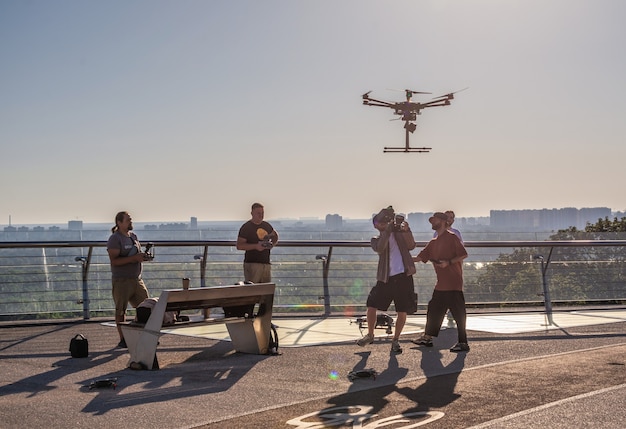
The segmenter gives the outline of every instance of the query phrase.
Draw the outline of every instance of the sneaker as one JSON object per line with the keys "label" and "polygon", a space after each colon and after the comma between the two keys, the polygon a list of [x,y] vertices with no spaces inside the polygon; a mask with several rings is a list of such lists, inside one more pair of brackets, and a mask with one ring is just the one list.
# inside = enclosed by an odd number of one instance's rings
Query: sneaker
{"label": "sneaker", "polygon": [[125,348],[123,349],[127,348],[127,343],[126,345],[125,339],[123,339],[118,343],[117,348]]}
{"label": "sneaker", "polygon": [[470,348],[468,344],[466,343],[458,343],[451,348],[450,347],[450,352],[456,353],[461,352],[466,352],[470,351]]}
{"label": "sneaker", "polygon": [[392,352],[395,353],[399,354],[403,351],[401,346],[400,345],[399,340],[392,340],[391,349]]}
{"label": "sneaker", "polygon": [[432,347],[433,347],[433,345],[432,338],[427,338],[423,336],[419,338],[411,341],[413,342],[413,343],[419,346]]}
{"label": "sneaker", "polygon": [[356,342],[358,346],[363,347],[366,345],[373,343],[374,339],[374,338],[373,334],[370,334],[368,333]]}

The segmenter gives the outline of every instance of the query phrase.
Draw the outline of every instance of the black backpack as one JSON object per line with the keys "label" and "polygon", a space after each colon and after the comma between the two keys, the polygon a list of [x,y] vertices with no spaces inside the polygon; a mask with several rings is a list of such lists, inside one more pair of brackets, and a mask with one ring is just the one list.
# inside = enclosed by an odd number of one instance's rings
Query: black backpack
{"label": "black backpack", "polygon": [[279,345],[279,341],[277,332],[277,328],[278,326],[272,323],[271,322],[271,326],[269,338],[268,353],[266,354],[273,355],[281,355],[278,351]]}

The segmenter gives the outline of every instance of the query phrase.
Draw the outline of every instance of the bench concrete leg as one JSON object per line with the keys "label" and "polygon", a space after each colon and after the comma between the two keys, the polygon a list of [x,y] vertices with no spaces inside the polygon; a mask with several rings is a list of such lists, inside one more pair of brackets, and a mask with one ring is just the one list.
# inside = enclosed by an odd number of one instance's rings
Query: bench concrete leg
{"label": "bench concrete leg", "polygon": [[158,369],[158,364],[156,358],[156,350],[160,334],[159,332],[146,331],[143,327],[122,326],[122,330],[130,355],[128,366],[133,362],[137,362],[143,364],[148,369]]}
{"label": "bench concrete leg", "polygon": [[228,330],[231,341],[235,350],[239,352],[255,354],[268,354],[269,336],[271,325],[271,318],[258,317],[254,319],[241,319],[225,323]]}

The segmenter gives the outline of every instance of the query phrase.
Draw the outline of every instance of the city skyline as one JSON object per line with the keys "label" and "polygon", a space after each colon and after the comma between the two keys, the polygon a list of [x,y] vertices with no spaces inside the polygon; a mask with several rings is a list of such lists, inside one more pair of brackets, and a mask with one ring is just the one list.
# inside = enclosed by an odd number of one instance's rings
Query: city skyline
{"label": "city skyline", "polygon": [[[563,207],[562,208],[524,209],[503,210],[491,209],[489,216],[470,217],[456,216],[457,223],[461,223],[465,225],[502,226],[513,226],[517,223],[522,224],[528,224],[533,218],[535,222],[551,222],[562,223],[559,227],[576,226],[582,228],[586,222],[594,223],[596,220],[615,217],[619,218],[626,217],[626,211],[616,211],[606,207],[585,207],[581,208]],[[155,230],[169,226],[172,230],[189,228],[193,229],[203,225],[226,223],[238,225],[248,219],[213,220],[209,219],[200,219],[196,216],[190,216],[186,219],[154,220],[134,220],[135,224],[147,229]],[[69,230],[81,230],[85,226],[96,225],[100,227],[113,224],[113,222],[87,222],[77,219],[71,219],[66,222],[56,223],[15,224],[10,219],[8,224],[0,224],[0,228],[15,230],[48,227],[56,229],[61,225],[66,225]],[[345,217],[338,213],[329,213],[322,217],[279,218],[265,219],[274,222],[313,222],[317,223],[324,222],[328,225],[336,225],[344,221],[369,223],[375,212],[370,217],[362,218],[351,218]],[[434,213],[430,212],[416,212],[410,211],[402,214],[408,215],[410,221],[417,219],[427,224],[428,217]]]}
{"label": "city skyline", "polygon": [[[159,221],[187,219],[240,220],[249,218],[252,202],[264,203],[267,219],[318,217],[337,212],[346,218],[361,219],[391,203],[400,212],[430,212],[451,209],[460,217],[486,217],[491,209],[610,207],[614,211],[626,211],[625,181],[626,91],[626,56],[620,54],[625,33],[626,2],[619,0],[511,0],[421,1],[325,0],[291,2],[286,0],[250,1],[173,2],[162,0],[113,0],[105,2],[62,0],[53,2],[0,1],[0,54],[4,60],[0,91],[0,222],[21,225],[82,220],[88,223],[110,223],[117,211],[128,210],[136,220]],[[361,95],[367,91],[380,100],[403,101],[405,89],[433,93],[413,96],[415,102],[462,89],[449,106],[423,111],[410,145],[433,147],[428,154],[383,154],[383,147],[404,145],[404,129],[391,110],[363,106]]]}

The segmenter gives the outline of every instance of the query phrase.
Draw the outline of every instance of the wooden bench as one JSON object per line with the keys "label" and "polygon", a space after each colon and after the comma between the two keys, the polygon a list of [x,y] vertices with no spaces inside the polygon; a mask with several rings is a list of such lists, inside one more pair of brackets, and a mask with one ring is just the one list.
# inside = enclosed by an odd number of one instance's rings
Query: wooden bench
{"label": "wooden bench", "polygon": [[[271,283],[252,284],[182,289],[169,289],[162,292],[145,325],[132,322],[122,323],[121,327],[130,355],[129,365],[134,362],[148,369],[158,369],[156,350],[163,325],[163,319],[166,311],[177,311],[197,309],[205,310],[216,307],[251,306],[258,304],[258,309],[256,315],[247,317],[227,317],[223,319],[204,320],[204,323],[225,323],[235,350],[240,352],[265,355],[268,351],[275,284]],[[168,330],[190,325],[188,323],[167,325]]]}

